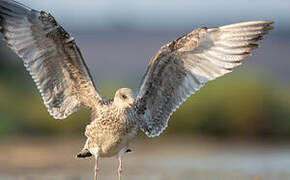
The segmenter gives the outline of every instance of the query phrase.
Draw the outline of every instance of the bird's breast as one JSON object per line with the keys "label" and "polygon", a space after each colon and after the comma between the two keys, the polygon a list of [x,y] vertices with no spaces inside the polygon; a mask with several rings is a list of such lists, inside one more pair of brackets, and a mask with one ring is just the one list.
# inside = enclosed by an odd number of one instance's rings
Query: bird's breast
{"label": "bird's breast", "polygon": [[129,145],[129,144],[134,138],[137,134],[138,128],[134,114],[134,112],[117,110],[114,109],[109,111],[103,112],[90,123],[86,128],[85,134],[89,140],[89,147],[94,148],[98,147],[101,151],[102,156],[112,156],[119,152],[123,148]]}

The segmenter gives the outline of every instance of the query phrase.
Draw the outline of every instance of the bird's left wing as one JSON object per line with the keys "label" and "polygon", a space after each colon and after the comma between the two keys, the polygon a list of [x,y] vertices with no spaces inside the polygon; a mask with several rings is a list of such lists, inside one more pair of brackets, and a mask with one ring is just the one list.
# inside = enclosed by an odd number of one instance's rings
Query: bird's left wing
{"label": "bird's left wing", "polygon": [[140,85],[135,102],[137,112],[140,116],[140,128],[150,137],[154,137],[162,133],[167,126],[168,120],[171,115],[186,99],[189,96],[199,89],[207,82],[232,71],[234,67],[241,65],[241,60],[251,55],[250,51],[259,46],[253,43],[262,39],[262,37],[272,29],[272,21],[253,21],[249,22],[239,23],[210,29],[204,28],[199,28],[185,36],[178,39],[162,47],[158,53],[152,59]]}
{"label": "bird's left wing", "polygon": [[12,0],[0,0],[0,25],[2,34],[8,45],[24,62],[25,66],[31,75],[37,86],[42,96],[44,103],[48,109],[49,113],[56,119],[63,119],[84,106],[95,108],[102,99],[95,87],[88,70],[83,60],[81,53],[74,40],[55,20],[51,15],[45,12],[39,12],[23,5]]}

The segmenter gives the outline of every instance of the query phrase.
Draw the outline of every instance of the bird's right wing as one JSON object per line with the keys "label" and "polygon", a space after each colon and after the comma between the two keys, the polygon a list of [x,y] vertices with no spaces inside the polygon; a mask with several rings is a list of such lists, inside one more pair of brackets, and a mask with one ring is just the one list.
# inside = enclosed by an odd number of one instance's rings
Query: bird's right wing
{"label": "bird's right wing", "polygon": [[38,88],[42,96],[44,103],[48,109],[49,113],[56,119],[63,119],[84,106],[94,108],[99,105],[102,99],[95,87],[79,49],[74,40],[55,20],[51,15],[43,11],[39,12],[23,5],[12,0],[0,0],[0,25],[2,34],[8,45],[24,62],[25,66],[30,73]]}
{"label": "bird's right wing", "polygon": [[207,82],[215,79],[228,73],[232,72],[233,68],[242,64],[241,60],[251,55],[250,51],[258,46],[255,42],[262,39],[263,35],[267,33],[274,27],[270,25],[274,22],[268,21],[253,21],[212,28],[199,28],[184,36],[162,47],[160,51],[152,58],[146,73],[143,77],[135,103],[137,112],[141,116],[140,121],[140,127],[149,137],[153,137],[157,136],[164,131],[167,126],[168,120],[173,112],[192,94],[201,88]]}

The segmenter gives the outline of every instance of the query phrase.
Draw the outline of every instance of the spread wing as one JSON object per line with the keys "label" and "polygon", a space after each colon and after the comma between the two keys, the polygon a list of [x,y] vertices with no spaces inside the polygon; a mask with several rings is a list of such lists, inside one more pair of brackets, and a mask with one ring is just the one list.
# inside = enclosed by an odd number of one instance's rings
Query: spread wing
{"label": "spread wing", "polygon": [[137,111],[140,116],[140,128],[150,137],[154,137],[159,135],[164,131],[167,126],[168,120],[173,112],[192,94],[199,89],[206,83],[232,71],[236,67],[241,65],[241,60],[251,55],[250,51],[259,46],[253,43],[261,39],[267,33],[274,27],[270,25],[274,22],[268,21],[253,21],[234,24],[211,29],[203,28],[199,28],[185,36],[178,39],[162,47],[159,51],[153,58],[150,63],[146,73],[143,78],[136,99],[135,103]]}
{"label": "spread wing", "polygon": [[0,20],[1,32],[9,47],[24,61],[24,65],[30,73],[38,88],[42,96],[44,103],[48,109],[49,113],[56,119],[61,119],[65,118],[83,106],[94,108],[102,99],[96,89],[86,66],[83,60],[81,53],[74,40],[55,20],[51,15],[45,12],[39,12],[23,5],[12,0],[0,0]]}

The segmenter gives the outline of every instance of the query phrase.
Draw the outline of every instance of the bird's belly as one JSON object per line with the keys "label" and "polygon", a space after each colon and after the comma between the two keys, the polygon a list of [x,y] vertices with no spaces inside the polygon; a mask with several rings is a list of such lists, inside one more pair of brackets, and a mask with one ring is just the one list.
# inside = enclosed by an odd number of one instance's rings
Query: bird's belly
{"label": "bird's belly", "polygon": [[101,128],[95,124],[93,125],[88,125],[86,129],[86,135],[88,138],[88,148],[89,150],[95,148],[99,149],[98,155],[101,157],[111,157],[117,155],[123,148],[128,147],[129,143],[136,137],[138,129],[136,125],[130,127],[126,126],[122,126],[120,123],[117,129],[119,130],[103,127]]}
{"label": "bird's belly", "polygon": [[129,142],[125,140],[127,139],[122,138],[110,137],[106,136],[106,139],[104,143],[99,146],[100,150],[99,155],[102,157],[111,157],[117,155],[121,150],[121,149],[125,148],[128,144]]}

